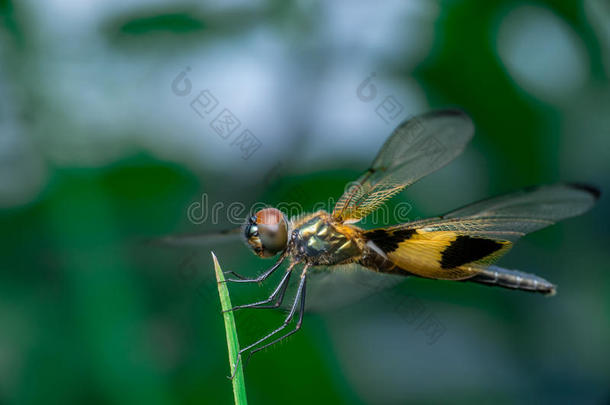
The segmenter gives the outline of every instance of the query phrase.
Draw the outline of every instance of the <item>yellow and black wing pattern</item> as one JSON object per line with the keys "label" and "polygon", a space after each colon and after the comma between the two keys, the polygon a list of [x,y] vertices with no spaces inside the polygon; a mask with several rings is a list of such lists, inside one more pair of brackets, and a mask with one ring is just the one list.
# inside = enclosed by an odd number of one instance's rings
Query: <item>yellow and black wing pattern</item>
{"label": "yellow and black wing pattern", "polygon": [[379,207],[388,199],[419,179],[446,165],[461,153],[474,134],[474,126],[471,120],[464,112],[457,110],[439,110],[411,118],[398,126],[384,144],[369,169],[355,182],[348,187],[335,206],[332,215],[335,222],[356,223]]}
{"label": "yellow and black wing pattern", "polygon": [[471,278],[493,263],[509,250],[517,239],[526,234],[548,226],[560,220],[581,214],[590,209],[599,196],[599,191],[589,186],[573,184],[556,184],[525,189],[517,192],[481,201],[462,208],[442,216],[390,227],[370,230],[364,233],[365,239],[399,268],[407,272],[423,277],[439,279],[460,280]]}

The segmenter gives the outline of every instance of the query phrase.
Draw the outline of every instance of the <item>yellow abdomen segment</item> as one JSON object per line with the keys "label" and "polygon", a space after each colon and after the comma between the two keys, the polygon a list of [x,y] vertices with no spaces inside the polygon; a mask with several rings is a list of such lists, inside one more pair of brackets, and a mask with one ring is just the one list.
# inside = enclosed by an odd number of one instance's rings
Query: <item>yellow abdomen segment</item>
{"label": "yellow abdomen segment", "polygon": [[437,231],[427,232],[422,229],[379,229],[366,232],[364,236],[375,243],[386,255],[389,259],[399,267],[419,276],[429,278],[454,280],[467,279],[477,274],[476,268],[468,265],[475,263],[492,263],[509,250],[511,246],[511,242],[465,235],[450,231]]}

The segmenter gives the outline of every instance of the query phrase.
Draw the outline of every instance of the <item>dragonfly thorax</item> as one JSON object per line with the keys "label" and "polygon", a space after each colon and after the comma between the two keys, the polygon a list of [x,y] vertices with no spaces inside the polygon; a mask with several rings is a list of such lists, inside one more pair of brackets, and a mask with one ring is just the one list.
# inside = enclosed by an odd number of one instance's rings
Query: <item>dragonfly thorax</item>
{"label": "dragonfly thorax", "polygon": [[323,212],[319,212],[305,219],[300,223],[296,223],[292,234],[291,247],[292,253],[296,258],[312,265],[333,265],[351,261],[360,256],[361,250],[357,242],[354,238],[347,235],[331,222],[327,213]]}

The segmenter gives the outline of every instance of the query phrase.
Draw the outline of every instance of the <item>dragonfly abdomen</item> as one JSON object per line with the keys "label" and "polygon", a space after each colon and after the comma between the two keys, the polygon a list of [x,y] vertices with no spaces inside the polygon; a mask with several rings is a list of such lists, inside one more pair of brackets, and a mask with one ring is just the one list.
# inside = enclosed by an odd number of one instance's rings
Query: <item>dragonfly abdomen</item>
{"label": "dragonfly abdomen", "polygon": [[478,274],[467,280],[479,283],[495,285],[506,288],[523,290],[551,295],[554,295],[556,291],[556,286],[543,278],[535,275],[515,270],[511,270],[492,265],[485,268],[478,269]]}

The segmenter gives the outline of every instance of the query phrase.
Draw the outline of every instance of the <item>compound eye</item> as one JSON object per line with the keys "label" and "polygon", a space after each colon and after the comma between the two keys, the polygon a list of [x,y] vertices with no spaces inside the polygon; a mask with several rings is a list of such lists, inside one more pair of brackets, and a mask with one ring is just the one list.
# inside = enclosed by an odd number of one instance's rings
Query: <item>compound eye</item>
{"label": "compound eye", "polygon": [[256,226],[259,232],[264,254],[271,256],[285,249],[287,244],[287,237],[288,229],[286,221],[283,214],[278,210],[274,208],[267,208],[257,212],[256,217]]}
{"label": "compound eye", "polygon": [[266,209],[259,210],[253,218],[255,224],[260,224],[265,225],[269,227],[276,226],[283,222],[284,218],[283,214],[277,209],[273,208],[264,208]]}

